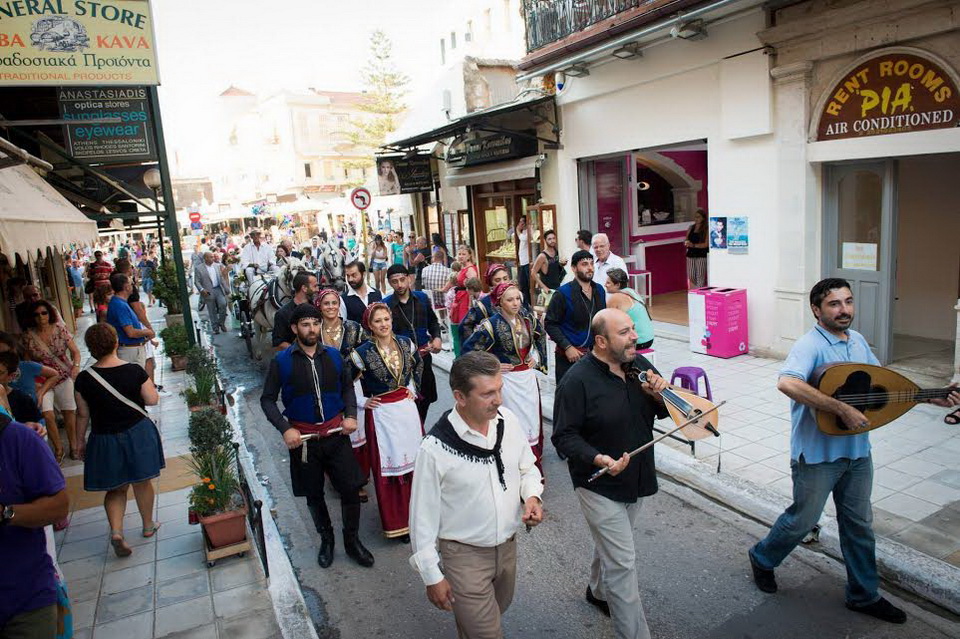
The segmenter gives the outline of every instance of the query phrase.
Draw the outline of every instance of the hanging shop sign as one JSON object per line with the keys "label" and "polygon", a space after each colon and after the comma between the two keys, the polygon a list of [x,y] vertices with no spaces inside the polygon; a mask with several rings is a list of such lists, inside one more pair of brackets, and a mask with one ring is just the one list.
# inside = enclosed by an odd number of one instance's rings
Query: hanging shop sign
{"label": "hanging shop sign", "polygon": [[455,140],[447,150],[445,160],[450,167],[464,167],[530,156],[538,153],[538,140],[526,137],[522,137],[506,133],[495,134]]}
{"label": "hanging shop sign", "polygon": [[[151,134],[147,89],[143,87],[61,87],[57,91],[61,119],[78,122],[64,125],[67,147],[72,157],[95,163],[108,163],[155,160],[156,156]],[[104,119],[120,120],[112,123],[95,122]]]}
{"label": "hanging shop sign", "polygon": [[960,123],[960,96],[956,74],[921,50],[913,49],[888,49],[861,60],[832,89],[825,97],[816,134],[816,140],[820,141],[957,127]]}
{"label": "hanging shop sign", "polygon": [[145,0],[9,0],[0,2],[0,86],[119,85],[158,85],[159,81],[152,21],[149,2]]}
{"label": "hanging shop sign", "polygon": [[381,156],[377,158],[377,163],[379,190],[381,196],[433,191],[434,181],[430,155],[418,155],[413,157],[395,156]]}

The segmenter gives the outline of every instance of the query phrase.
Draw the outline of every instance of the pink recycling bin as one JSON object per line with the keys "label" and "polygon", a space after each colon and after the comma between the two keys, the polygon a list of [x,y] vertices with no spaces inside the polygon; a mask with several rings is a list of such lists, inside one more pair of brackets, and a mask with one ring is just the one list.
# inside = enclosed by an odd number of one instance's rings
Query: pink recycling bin
{"label": "pink recycling bin", "polygon": [[688,291],[689,335],[691,351],[722,358],[731,358],[748,352],[747,291],[741,288],[703,287]]}

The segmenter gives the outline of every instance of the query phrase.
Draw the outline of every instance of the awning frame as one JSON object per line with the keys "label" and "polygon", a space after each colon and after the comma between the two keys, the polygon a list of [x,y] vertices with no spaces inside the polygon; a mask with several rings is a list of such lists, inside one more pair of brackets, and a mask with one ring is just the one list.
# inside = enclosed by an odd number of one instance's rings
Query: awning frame
{"label": "awning frame", "polygon": [[[560,131],[558,109],[553,95],[547,95],[531,100],[520,102],[515,101],[531,90],[527,90],[519,95],[514,101],[471,113],[461,117],[447,124],[427,132],[404,139],[384,144],[381,149],[394,153],[405,153],[428,144],[459,136],[472,131],[480,131],[505,134],[543,142],[548,149],[560,149]],[[491,119],[521,111],[528,111],[534,116],[538,116],[551,126],[554,138],[548,138],[522,131],[506,128],[489,121]],[[552,106],[552,115],[543,111]]]}

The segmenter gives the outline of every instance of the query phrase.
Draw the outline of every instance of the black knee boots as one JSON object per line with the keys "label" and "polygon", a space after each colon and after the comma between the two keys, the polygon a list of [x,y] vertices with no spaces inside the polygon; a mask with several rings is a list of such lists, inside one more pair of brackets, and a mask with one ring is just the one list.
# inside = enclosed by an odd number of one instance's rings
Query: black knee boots
{"label": "black knee boots", "polygon": [[[374,565],[374,558],[370,552],[366,549],[360,541],[358,536],[360,513],[360,504],[342,504],[342,514],[344,526],[343,531],[343,535],[344,547],[346,554],[362,567],[370,567]],[[331,543],[331,553],[332,551],[332,541]]]}
{"label": "black knee boots", "polygon": [[335,542],[335,537],[328,511],[324,502],[307,503],[310,511],[317,531],[320,535],[321,543],[317,557],[317,561],[320,567],[325,568],[329,567],[333,561]]}

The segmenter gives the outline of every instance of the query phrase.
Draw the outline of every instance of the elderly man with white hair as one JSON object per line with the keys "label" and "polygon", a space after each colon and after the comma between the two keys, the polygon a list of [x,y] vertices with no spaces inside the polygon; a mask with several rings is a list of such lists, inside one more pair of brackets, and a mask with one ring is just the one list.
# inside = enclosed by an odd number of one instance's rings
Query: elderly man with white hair
{"label": "elderly man with white hair", "polygon": [[608,272],[612,269],[619,268],[625,272],[629,272],[623,258],[614,254],[611,250],[610,242],[606,233],[599,233],[592,236],[592,251],[595,257],[593,281],[601,286],[605,285],[608,278]]}
{"label": "elderly man with white hair", "polygon": [[274,249],[267,243],[261,242],[261,232],[259,228],[254,228],[249,231],[251,242],[244,246],[241,252],[240,262],[243,266],[247,281],[252,283],[256,274],[267,273],[277,269]]}

